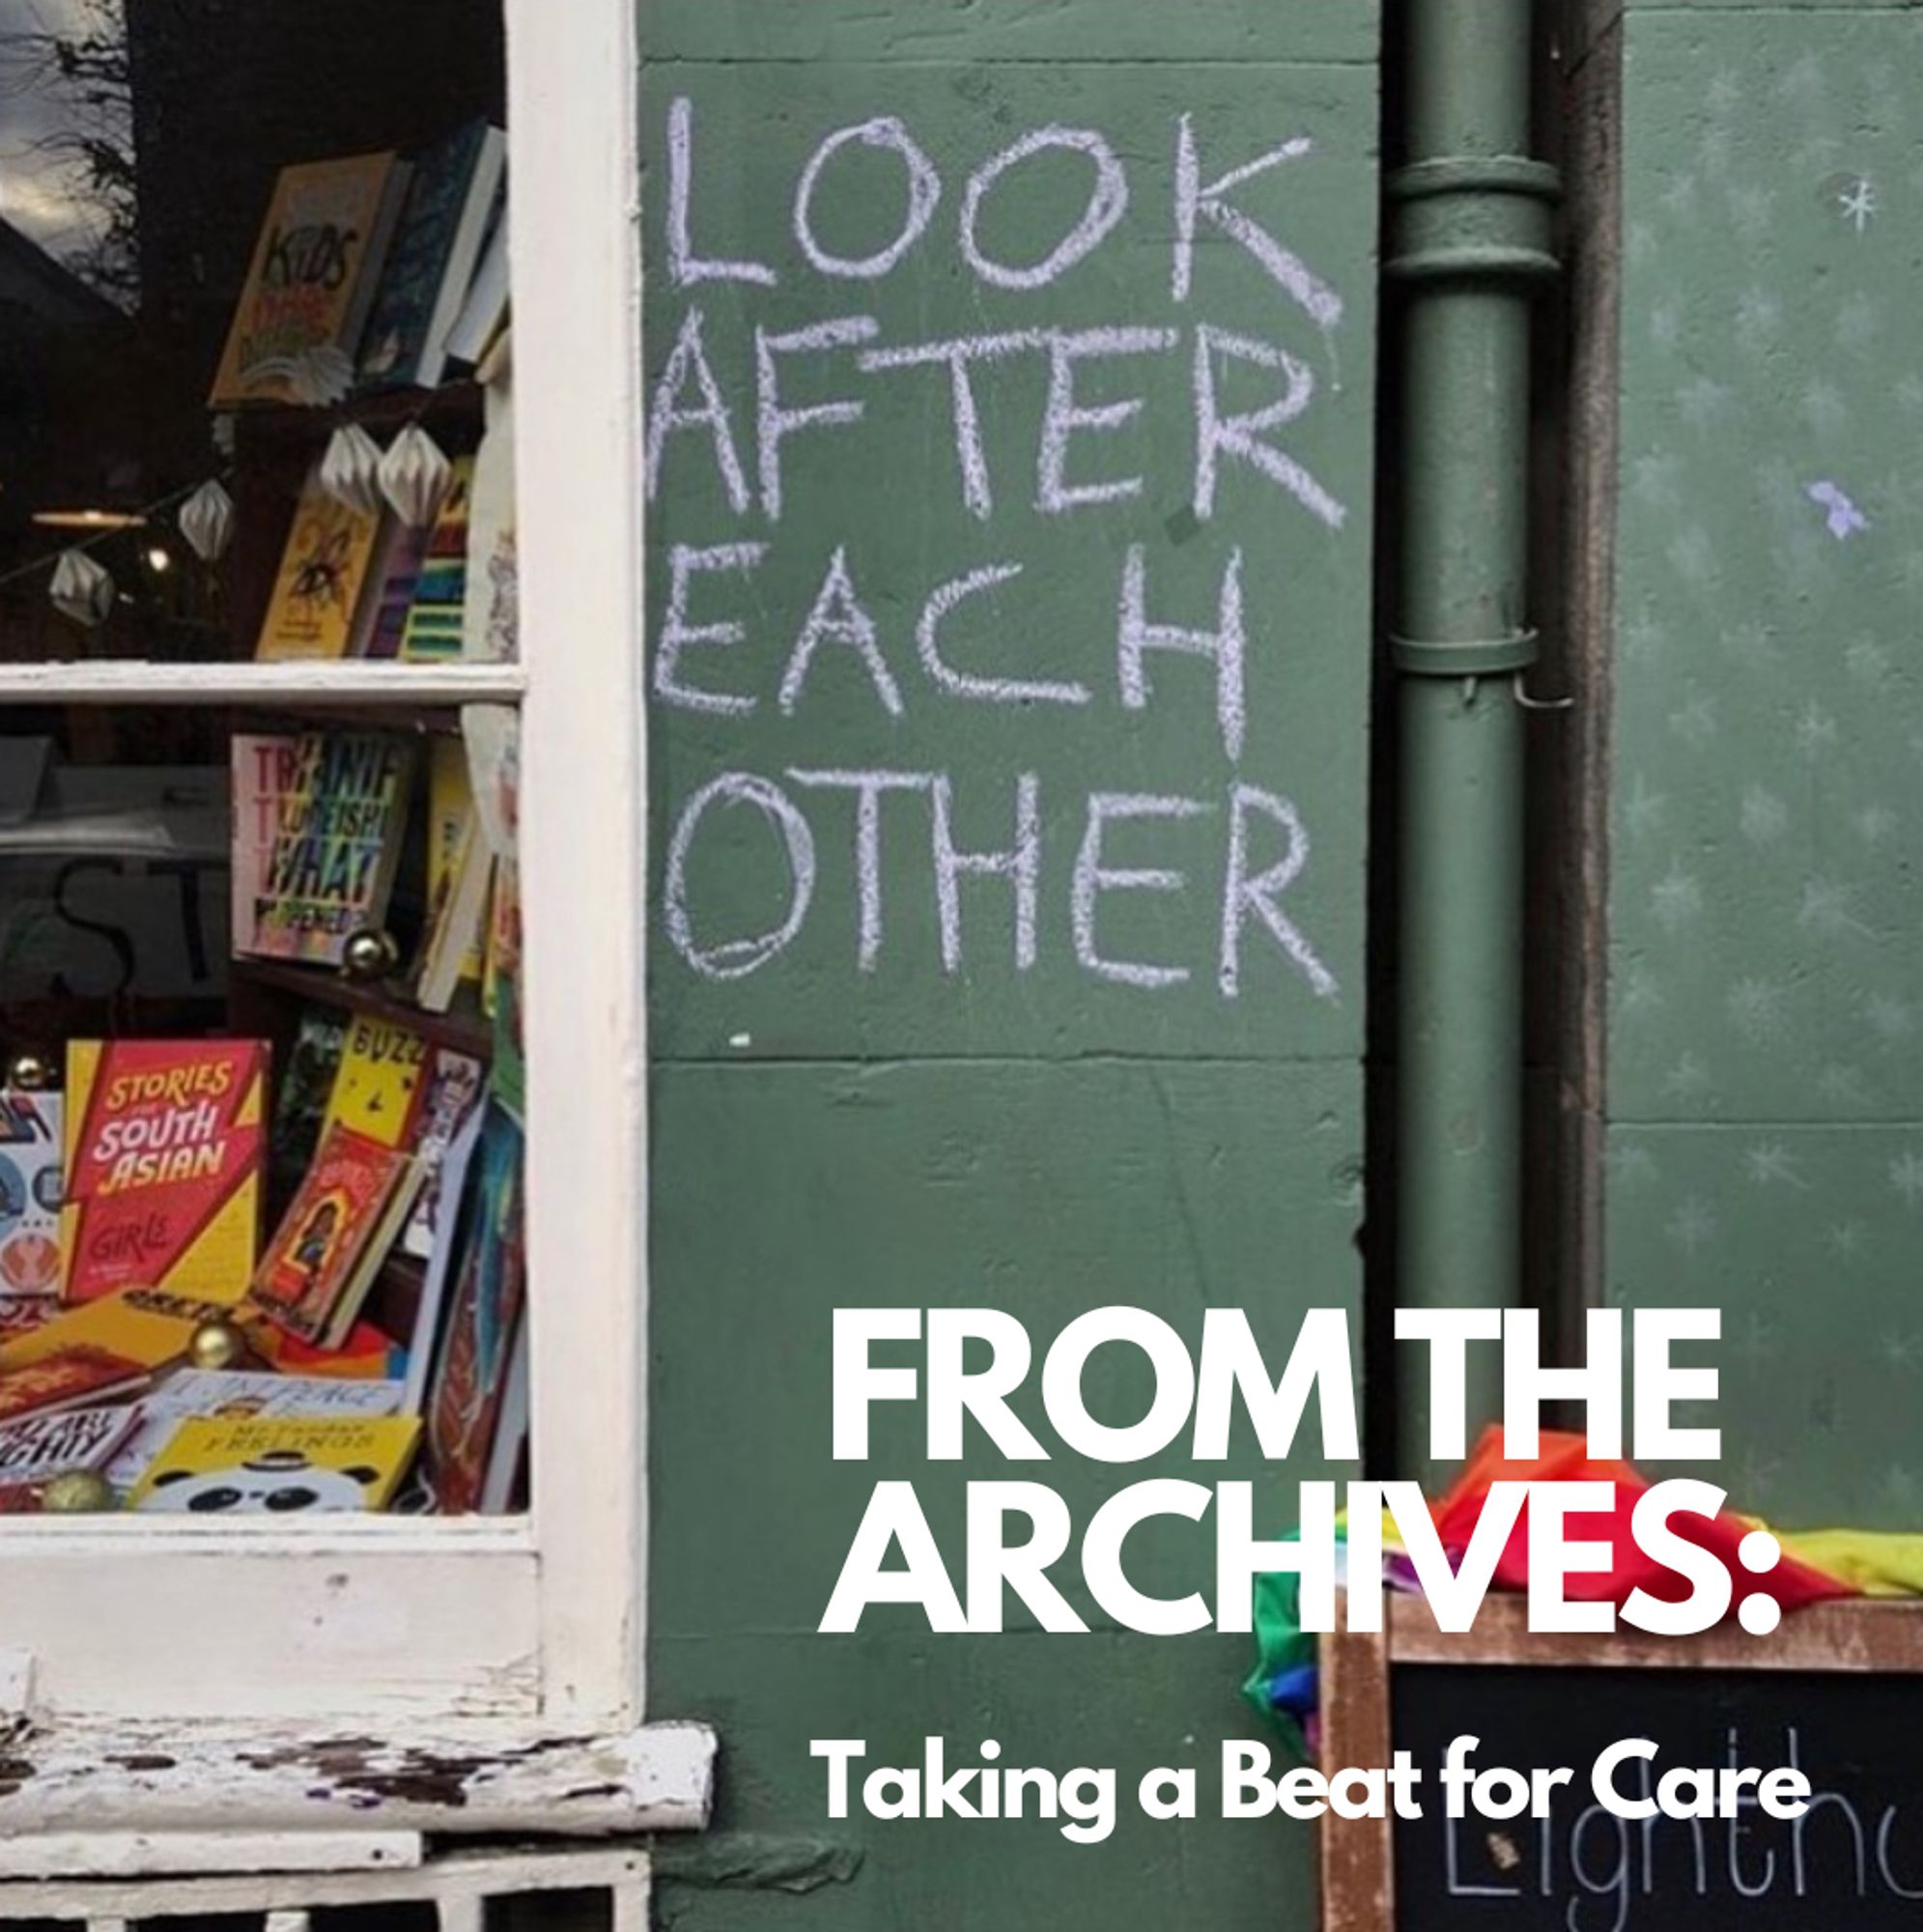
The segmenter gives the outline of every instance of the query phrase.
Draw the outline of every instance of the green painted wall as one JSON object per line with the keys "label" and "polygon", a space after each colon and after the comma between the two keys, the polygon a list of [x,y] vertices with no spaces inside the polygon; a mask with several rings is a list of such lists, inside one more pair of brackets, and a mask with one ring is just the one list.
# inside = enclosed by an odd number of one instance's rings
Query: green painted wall
{"label": "green painted wall", "polygon": [[[1278,1358],[1308,1305],[1357,1306],[1378,90],[1373,8],[1223,0],[1170,10],[1028,1],[661,0],[644,11],[648,382],[661,384],[694,305],[750,501],[738,508],[711,421],[667,437],[650,512],[653,1524],[650,1711],[711,1717],[723,1736],[721,1832],[841,1840],[860,1868],[817,1894],[666,1882],[662,1922],[704,1928],[1312,1924],[1310,1835],[1287,1827],[1129,1823],[1106,1846],[1072,1847],[1049,1825],[828,1825],[812,1736],[866,1736],[876,1760],[911,1761],[925,1734],[1002,1741],[1006,1763],[1207,1767],[1223,1735],[1247,1735],[1242,1637],[929,1636],[918,1613],[872,1613],[858,1637],[814,1633],[873,1481],[912,1478],[957,1566],[965,1478],[1031,1474],[982,1453],[964,1466],[925,1464],[914,1413],[880,1418],[869,1464],[830,1461],[828,1340],[836,1304],[991,1305],[1020,1314],[1040,1345],[1087,1307],[1143,1303],[1195,1339],[1206,1305],[1245,1304]],[[1175,330],[1174,346],[1075,367],[1078,406],[1145,405],[1070,443],[1070,485],[1145,479],[1139,493],[1053,514],[1037,507],[1050,363],[1045,346],[975,366],[989,504],[965,501],[947,372],[859,368],[860,345],[778,359],[784,408],[860,398],[861,420],[801,430],[783,442],[780,517],[769,516],[756,451],[755,336],[871,317],[873,349],[999,331]],[[1127,175],[1128,206],[1102,245],[1040,291],[985,285],[956,245],[970,174],[1032,128],[1100,129]],[[815,273],[791,233],[796,178],[832,131],[895,116],[940,174],[942,194],[923,241],[878,279]],[[1307,847],[1272,897],[1297,956],[1258,918],[1243,932],[1234,998],[1222,989],[1222,912],[1237,784],[1293,806]],[[1300,473],[1226,461],[1212,518],[1196,515],[1194,351],[1200,323],[1270,346],[1269,367],[1218,355],[1221,410],[1255,412],[1295,386],[1294,418],[1259,432]],[[1304,137],[1309,151],[1234,186],[1228,198],[1310,271],[1291,295],[1247,245],[1202,220],[1187,299],[1174,289],[1177,135],[1190,115],[1204,180]],[[1157,651],[1136,708],[1117,662],[1128,556],[1139,546],[1150,622],[1214,631],[1237,551],[1247,654],[1239,736],[1211,658]],[[1051,152],[1019,166],[981,205],[982,252],[1015,268],[1044,259],[1088,206],[1089,159]],[[907,214],[899,156],[852,142],[822,167],[817,245],[853,260],[886,249]],[[1099,893],[1096,954],[1178,976],[1144,985],[1089,969],[1078,953],[1075,879],[1093,793],[1189,800],[1180,812],[1109,825],[1101,865],[1180,878]],[[1025,963],[1013,877],[963,876],[946,955],[932,854],[938,774],[962,851],[1014,847],[1023,775],[1035,781],[1033,957]],[[764,265],[777,281],[673,283],[667,146],[677,99],[692,114],[690,235],[696,255]],[[1083,689],[995,703],[929,674],[916,639],[931,592],[972,571],[1021,570],[950,612],[936,642],[950,671]],[[1174,1596],[1209,1583],[1212,1540],[1188,1524],[1139,1531],[1129,1552],[1141,1587]],[[689,574],[688,626],[739,622],[736,640],[674,646],[660,689],[677,546],[766,545],[732,571]],[[676,886],[669,858],[691,800],[728,772],[779,787],[789,840],[754,803],[720,804],[694,821]],[[864,919],[856,799],[793,774],[885,770],[914,781],[880,797]],[[785,708],[780,690],[837,548],[863,615],[841,604]],[[1047,1467],[1079,1520],[1127,1479],[1192,1471],[1174,1456],[1158,1468]],[[1282,864],[1293,836],[1269,808],[1244,809],[1250,873]],[[1141,1410],[1142,1381],[1104,1356],[1092,1399],[1117,1421]],[[812,890],[792,939],[756,952],[728,945],[778,929],[796,903],[796,852],[812,845]],[[1260,1472],[1243,1438],[1203,1480]],[[1096,1623],[1070,1557],[1056,1577]]]}
{"label": "green painted wall", "polygon": [[1630,9],[1624,27],[1621,464],[1612,740],[1606,1284],[1615,1300],[1721,1304],[1725,1476],[1740,1502],[1798,1522],[1840,1520],[1914,1527],[1923,1509],[1923,1460],[1914,1419],[1923,1353],[1916,1283],[1923,1206],[1923,885],[1916,862],[1923,714],[1916,611],[1923,582],[1923,346],[1914,322],[1923,277],[1923,15],[1898,9]]}

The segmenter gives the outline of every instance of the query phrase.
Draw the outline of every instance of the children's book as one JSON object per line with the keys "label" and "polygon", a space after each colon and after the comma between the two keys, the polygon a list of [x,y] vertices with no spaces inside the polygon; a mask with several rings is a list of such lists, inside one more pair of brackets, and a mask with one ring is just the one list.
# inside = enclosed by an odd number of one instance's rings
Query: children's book
{"label": "children's book", "polygon": [[406,1371],[406,1350],[371,1320],[357,1320],[338,1347],[325,1350],[302,1341],[262,1319],[249,1329],[249,1340],[263,1360],[285,1377],[360,1382],[398,1379]]}
{"label": "children's book", "polygon": [[260,902],[285,803],[293,793],[298,767],[299,735],[293,733],[235,733],[230,742],[232,830],[230,850],[231,947],[238,955],[256,952]]}
{"label": "children's book", "polygon": [[105,1404],[116,1397],[135,1394],[147,1384],[148,1373],[137,1361],[98,1346],[76,1342],[48,1351],[30,1362],[0,1370],[0,1425],[82,1405]]}
{"label": "children's book", "polygon": [[407,740],[388,732],[316,731],[300,736],[292,790],[283,801],[279,827],[257,901],[251,947],[258,955],[333,966],[341,964],[348,939],[359,928],[379,926],[385,916],[405,829],[412,769],[412,748]]}
{"label": "children's book", "polygon": [[0,1298],[45,1298],[57,1295],[61,1281],[61,1208],[64,1149],[62,1094],[44,1091],[0,1088]]}
{"label": "children's book", "polygon": [[140,1425],[141,1411],[132,1405],[45,1410],[0,1426],[0,1486],[39,1485],[64,1474],[105,1471]]}
{"label": "children's book", "polygon": [[183,1420],[197,1416],[224,1420],[263,1417],[323,1418],[382,1416],[399,1412],[403,1389],[398,1380],[360,1380],[246,1372],[181,1369],[141,1397],[134,1411],[124,1411],[132,1427],[98,1466],[117,1490],[127,1491],[135,1485]]}
{"label": "children's book", "polygon": [[510,268],[507,202],[503,195],[489,233],[487,243],[461,309],[448,334],[445,350],[450,360],[478,365],[506,324],[510,302]]}
{"label": "children's book", "polygon": [[345,1043],[323,1119],[323,1132],[338,1124],[392,1150],[409,1143],[422,1100],[430,1054],[425,1037],[408,1026],[357,1013],[349,1023]]}
{"label": "children's book", "polygon": [[437,1197],[432,1240],[406,1362],[403,1412],[419,1413],[424,1406],[455,1263],[461,1250],[465,1222],[462,1206],[468,1198],[467,1180],[484,1116],[478,1106],[468,1112],[453,1135],[431,1179]]}
{"label": "children's book", "polygon": [[80,1304],[122,1288],[146,1287],[229,1301],[238,1297],[251,1272],[258,1242],[265,1147],[264,1115],[269,1048],[265,1040],[128,1040],[70,1042],[67,1059],[65,1182],[62,1226],[65,1300]]}
{"label": "children's book", "polygon": [[278,1516],[382,1509],[387,1504],[412,1458],[421,1434],[418,1419],[401,1416],[315,1418],[260,1416],[237,1419],[191,1417],[181,1422],[133,1490],[128,1505],[138,1511],[229,1514],[269,1513]]}
{"label": "children's book", "polygon": [[[431,739],[428,761],[427,879],[428,915],[417,974],[419,1002],[433,1010],[445,1011],[459,986],[482,979],[487,887],[492,877],[493,854],[475,807],[466,735],[439,734]],[[478,889],[464,876],[470,867],[479,870]],[[455,952],[455,944],[465,937],[466,951]]]}
{"label": "children's book", "polygon": [[422,1173],[414,1157],[339,1124],[326,1128],[307,1175],[268,1247],[248,1292],[249,1304],[282,1329],[310,1344],[326,1348],[347,1337],[378,1271],[412,1205]]}
{"label": "children's book", "polygon": [[71,1350],[103,1353],[128,1364],[144,1379],[185,1359],[194,1330],[208,1321],[234,1321],[240,1291],[228,1299],[190,1295],[149,1287],[118,1290],[77,1306],[63,1307],[38,1328],[0,1341],[0,1378]]}
{"label": "children's book", "polygon": [[375,623],[383,587],[378,565],[383,560],[382,516],[365,514],[328,496],[321,486],[317,468],[307,475],[295,510],[255,654],[260,661],[325,660],[363,654]]}
{"label": "children's book", "polygon": [[434,525],[403,633],[400,655],[409,660],[457,660],[463,655],[467,570],[468,512],[475,458],[466,455],[453,458],[451,486]]}
{"label": "children's book", "polygon": [[516,1483],[527,1453],[530,1420],[529,1399],[531,1368],[528,1316],[524,1307],[517,1327],[509,1368],[478,1505],[482,1514],[495,1515],[507,1512],[513,1504]]}
{"label": "children's book", "polygon": [[401,1241],[403,1252],[427,1261],[435,1254],[442,1226],[453,1219],[461,1182],[448,1172],[448,1155],[458,1137],[476,1119],[487,1074],[482,1061],[452,1048],[433,1048],[428,1074],[416,1119],[412,1148],[427,1173]]}
{"label": "children's book", "polygon": [[270,1202],[277,1204],[288,1199],[310,1164],[345,1049],[347,1020],[340,1013],[317,1007],[302,1009],[279,1082],[272,1112],[269,1159]]}
{"label": "children's book", "polygon": [[210,408],[225,409],[257,401],[312,405],[337,401],[350,387],[363,329],[408,185],[409,168],[391,152],[298,164],[280,170],[210,395]]}
{"label": "children's book", "polygon": [[362,342],[359,374],[362,384],[375,388],[438,385],[446,366],[448,335],[467,297],[502,190],[507,152],[503,131],[475,120],[417,156],[403,211]]}
{"label": "children's book", "polygon": [[429,1485],[439,1510],[452,1515],[473,1511],[480,1503],[504,1406],[525,1293],[523,1135],[511,1115],[491,1101],[486,1111],[464,1202],[458,1270],[449,1295],[447,1320],[427,1402],[424,1463]]}
{"label": "children's book", "polygon": [[390,517],[377,561],[376,585],[359,653],[370,660],[398,658],[422,568],[432,539],[433,526],[413,526]]}

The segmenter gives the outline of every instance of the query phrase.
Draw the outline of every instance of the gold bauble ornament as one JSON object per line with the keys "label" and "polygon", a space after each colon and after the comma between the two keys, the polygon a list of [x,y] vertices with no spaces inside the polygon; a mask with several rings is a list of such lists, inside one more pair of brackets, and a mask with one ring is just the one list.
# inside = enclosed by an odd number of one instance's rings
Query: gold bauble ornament
{"label": "gold bauble ornament", "polygon": [[218,1371],[231,1369],[242,1360],[248,1351],[246,1337],[237,1322],[219,1320],[210,1320],[199,1324],[193,1331],[188,1348],[188,1356],[192,1366],[198,1370]]}
{"label": "gold bauble ornament", "polygon": [[364,928],[352,933],[345,942],[342,959],[342,971],[350,979],[360,981],[377,980],[394,972],[399,964],[399,948],[390,934],[375,928]]}
{"label": "gold bauble ornament", "polygon": [[116,1493],[103,1476],[94,1471],[76,1471],[54,1477],[46,1483],[42,1492],[42,1510],[49,1514],[90,1514],[115,1511],[119,1505]]}
{"label": "gold bauble ornament", "polygon": [[29,1051],[16,1054],[6,1067],[6,1083],[16,1089],[36,1092],[50,1089],[54,1078],[52,1063],[42,1055]]}

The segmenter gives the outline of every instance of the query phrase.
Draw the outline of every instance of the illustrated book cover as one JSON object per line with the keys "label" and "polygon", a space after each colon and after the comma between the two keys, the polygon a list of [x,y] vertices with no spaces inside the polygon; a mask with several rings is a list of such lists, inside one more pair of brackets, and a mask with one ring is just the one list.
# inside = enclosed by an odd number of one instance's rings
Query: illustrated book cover
{"label": "illustrated book cover", "polygon": [[64,1095],[53,1092],[0,1087],[0,1299],[54,1296],[60,1288]]}
{"label": "illustrated book cover", "polygon": [[269,1049],[265,1040],[72,1040],[67,1054],[65,1185],[61,1226],[65,1300],[79,1304],[120,1289],[139,1286],[232,1301],[251,1273],[258,1241],[265,1150],[264,1113]]}
{"label": "illustrated book cover", "polygon": [[418,156],[361,345],[359,375],[362,385],[375,388],[438,385],[447,362],[447,338],[469,291],[502,188],[507,146],[503,131],[478,120],[462,127]]}
{"label": "illustrated book cover", "polygon": [[340,965],[349,939],[358,928],[379,926],[384,918],[404,838],[412,770],[412,746],[397,735],[376,732],[321,731],[301,734],[291,791],[286,795],[251,927],[252,952],[263,956],[331,966]]}
{"label": "illustrated book cover", "polygon": [[382,1509],[388,1503],[412,1459],[421,1432],[417,1418],[397,1416],[310,1418],[269,1416],[230,1419],[201,1416],[183,1420],[135,1486],[128,1503],[136,1511],[286,1515]]}
{"label": "illustrated book cover", "polygon": [[338,1123],[325,1131],[307,1175],[266,1250],[248,1292],[249,1304],[282,1329],[310,1344],[327,1348],[345,1338],[411,1205],[422,1175],[414,1157]]}
{"label": "illustrated book cover", "polygon": [[351,385],[359,344],[410,172],[393,152],[289,165],[278,174],[208,401],[216,410],[264,401],[311,406],[339,400]]}
{"label": "illustrated book cover", "polygon": [[366,515],[325,494],[315,471],[307,476],[295,509],[255,653],[259,661],[330,660],[364,654],[385,586],[381,568],[387,556],[382,515]]}

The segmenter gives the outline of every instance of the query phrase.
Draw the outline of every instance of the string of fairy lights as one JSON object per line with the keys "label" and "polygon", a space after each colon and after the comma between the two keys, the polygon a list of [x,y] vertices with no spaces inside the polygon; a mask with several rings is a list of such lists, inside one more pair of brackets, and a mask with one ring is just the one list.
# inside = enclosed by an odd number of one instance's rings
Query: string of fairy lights
{"label": "string of fairy lights", "polygon": [[[112,572],[95,553],[129,531],[146,529],[171,514],[175,528],[203,564],[216,564],[234,540],[237,507],[223,478],[217,475],[172,491],[127,512],[85,511],[72,513],[82,528],[98,521],[98,527],[54,550],[0,574],[0,590],[43,572],[49,573],[48,597],[61,613],[91,629],[105,624],[120,593]],[[389,508],[409,528],[423,528],[434,523],[453,484],[454,466],[420,421],[410,421],[398,431],[384,451],[363,426],[350,422],[334,430],[316,470],[317,485],[329,499],[365,518]]]}

